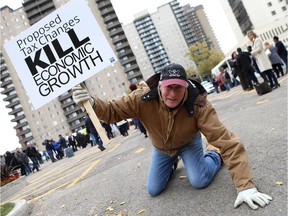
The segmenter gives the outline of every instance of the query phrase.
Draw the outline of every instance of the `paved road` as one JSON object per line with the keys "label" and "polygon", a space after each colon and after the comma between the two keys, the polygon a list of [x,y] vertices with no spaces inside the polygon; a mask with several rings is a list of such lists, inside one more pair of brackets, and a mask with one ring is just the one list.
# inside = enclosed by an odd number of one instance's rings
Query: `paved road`
{"label": "paved road", "polygon": [[[173,178],[166,189],[160,196],[152,198],[147,195],[145,188],[151,150],[150,141],[132,127],[128,137],[117,136],[106,146],[106,150],[102,152],[96,147],[88,147],[80,150],[71,158],[66,158],[55,163],[47,162],[42,166],[41,171],[27,177],[28,186],[5,201],[20,199],[28,199],[32,216],[60,216],[85,215],[89,216],[116,215],[130,216],[138,215],[161,216],[220,215],[230,216],[236,215],[287,216],[287,76],[280,78],[281,87],[268,94],[259,97],[255,91],[243,92],[241,87],[235,87],[229,92],[214,93],[208,96],[218,113],[221,120],[227,127],[241,138],[248,152],[254,180],[260,191],[270,194],[274,199],[270,205],[255,211],[251,210],[246,204],[234,210],[233,206],[237,193],[225,166],[219,172],[210,186],[206,189],[198,190],[191,187],[186,177],[185,170],[181,161]],[[284,185],[277,185],[282,181]],[[205,137],[202,144],[205,145]]]}

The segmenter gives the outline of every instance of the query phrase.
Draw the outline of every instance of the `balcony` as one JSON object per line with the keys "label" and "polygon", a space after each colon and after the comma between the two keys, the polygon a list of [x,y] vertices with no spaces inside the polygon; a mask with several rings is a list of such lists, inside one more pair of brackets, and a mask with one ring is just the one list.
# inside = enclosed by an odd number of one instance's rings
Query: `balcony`
{"label": "balcony", "polygon": [[130,49],[126,50],[124,50],[126,51],[122,53],[118,53],[118,57],[119,59],[125,56],[129,56],[127,55],[132,54],[132,50]]}
{"label": "balcony", "polygon": [[84,117],[85,115],[86,117],[86,113],[82,113],[84,112],[77,114],[77,116],[71,118],[67,118],[67,122],[70,123],[78,119],[80,119]]}
{"label": "balcony", "polygon": [[20,120],[25,118],[25,115],[23,114],[19,116],[18,116],[11,120],[11,122],[15,122],[20,121]]}
{"label": "balcony", "polygon": [[7,88],[0,93],[2,94],[6,94],[14,90],[15,90],[14,86]]}
{"label": "balcony", "polygon": [[10,115],[14,115],[22,111],[23,110],[21,106],[20,108],[14,109],[10,112],[8,114]]}
{"label": "balcony", "polygon": [[106,25],[106,28],[108,31],[112,28],[121,26],[121,23],[117,20],[118,21],[114,21],[111,23]]}
{"label": "balcony", "polygon": [[5,81],[1,83],[1,88],[6,88],[4,87],[10,84],[12,84],[12,80],[10,80],[12,79]]}
{"label": "balcony", "polygon": [[29,124],[27,123],[29,122],[25,122],[18,124],[12,128],[17,129],[18,129],[23,127]]}
{"label": "balcony", "polygon": [[74,112],[78,112],[77,111],[82,109],[78,106],[75,106],[75,108],[64,112],[64,115],[67,116],[72,113]]}
{"label": "balcony", "polygon": [[11,108],[21,103],[20,102],[19,100],[14,102],[13,102],[5,106],[7,108]]}
{"label": "balcony", "polygon": [[137,64],[132,65],[131,67],[123,69],[125,70],[125,74],[126,73],[128,72],[136,69],[139,70],[139,68]]}
{"label": "balcony", "polygon": [[119,37],[114,39],[113,37],[112,41],[114,45],[115,44],[125,39],[126,42],[127,40],[127,39],[125,35],[121,35],[123,36],[119,36]]}
{"label": "balcony", "polygon": [[46,11],[50,11],[55,9],[55,7],[52,1],[51,3],[49,3],[44,5],[38,6],[38,5],[33,8],[33,9],[29,11],[30,10],[25,10],[27,15],[27,17],[29,20],[34,17],[37,16],[39,16],[43,18]]}
{"label": "balcony", "polygon": [[61,104],[61,107],[62,109],[73,104],[75,104],[75,103],[72,99],[71,101]]}
{"label": "balcony", "polygon": [[123,65],[134,61],[136,60],[136,57],[134,56],[130,56],[132,57],[128,57],[128,59],[124,61],[121,60],[121,64]]}
{"label": "balcony", "polygon": [[[103,9],[101,8],[104,8],[108,6],[112,6],[110,0],[102,1],[101,2],[98,0],[96,0],[96,2],[100,11]],[[99,2],[101,3],[98,3]]]}
{"label": "balcony", "polygon": [[16,134],[18,137],[28,133],[32,131],[28,128],[28,129],[17,132],[17,134]]}
{"label": "balcony", "polygon": [[111,15],[107,17],[104,18],[104,22],[107,23],[113,20],[113,19],[117,19],[117,15],[116,14],[112,14],[114,15]]}
{"label": "balcony", "polygon": [[19,96],[15,93],[11,95],[10,95],[3,99],[3,101],[10,101],[14,98],[18,97]]}
{"label": "balcony", "polygon": [[1,65],[1,72],[6,71],[8,69],[6,65]]}
{"label": "balcony", "polygon": [[[116,51],[118,52],[119,50],[129,46],[129,44],[128,42],[124,42],[126,43],[122,43],[121,45],[117,46],[115,46]],[[130,48],[131,47],[129,47],[129,48]]]}
{"label": "balcony", "polygon": [[19,141],[22,146],[23,147],[24,147],[26,143],[34,139],[34,137],[32,136],[28,137],[23,139],[19,138],[20,141]]}
{"label": "balcony", "polygon": [[74,130],[80,127],[85,127],[85,121],[83,121],[78,124],[73,126],[70,125],[70,130],[72,131],[76,131]]}
{"label": "balcony", "polygon": [[105,8],[104,8],[100,10],[101,12],[100,13],[102,17],[104,17],[109,14],[115,14],[114,8],[112,7],[108,7],[110,8],[107,7]]}
{"label": "balcony", "polygon": [[68,98],[71,97],[72,97],[72,91],[69,91],[59,96],[58,99],[59,101],[63,101],[63,100]]}
{"label": "balcony", "polygon": [[142,78],[142,74],[139,70],[139,72],[137,72],[132,75],[128,75],[127,78],[129,80],[133,79],[133,78],[141,76]]}

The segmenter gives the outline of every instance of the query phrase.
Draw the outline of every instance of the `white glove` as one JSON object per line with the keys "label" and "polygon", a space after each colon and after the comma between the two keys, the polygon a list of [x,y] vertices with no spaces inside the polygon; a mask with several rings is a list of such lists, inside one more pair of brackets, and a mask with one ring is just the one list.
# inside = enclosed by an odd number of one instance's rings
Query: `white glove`
{"label": "white glove", "polygon": [[268,205],[272,199],[270,196],[263,193],[260,193],[255,187],[253,188],[247,189],[239,192],[236,200],[234,204],[234,208],[238,207],[240,205],[244,202],[246,202],[251,208],[255,210],[258,209],[258,206],[253,203],[254,202],[258,204],[263,207],[266,205]]}
{"label": "white glove", "polygon": [[93,99],[89,94],[87,89],[79,84],[77,85],[76,86],[72,88],[72,97],[75,103],[81,106],[83,106],[82,103],[84,101],[89,100],[90,103],[92,107],[93,107],[95,103]]}

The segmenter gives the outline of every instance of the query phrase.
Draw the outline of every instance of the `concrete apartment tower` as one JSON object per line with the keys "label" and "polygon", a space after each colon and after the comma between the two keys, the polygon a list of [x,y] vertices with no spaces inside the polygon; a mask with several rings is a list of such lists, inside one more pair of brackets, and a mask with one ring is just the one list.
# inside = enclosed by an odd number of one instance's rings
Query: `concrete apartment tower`
{"label": "concrete apartment tower", "polygon": [[246,35],[249,30],[254,30],[260,37],[262,41],[267,41],[273,44],[273,36],[277,35],[284,43],[288,43],[287,29],[288,29],[287,17],[288,1],[286,0],[271,0],[267,1],[257,0],[252,1],[248,0],[235,1],[227,0],[219,0],[224,10],[228,20],[232,28],[238,42],[234,49],[239,46],[246,46],[248,41]]}
{"label": "concrete apartment tower", "polygon": [[[24,0],[23,7],[13,10],[6,6],[1,8],[1,13],[3,21],[1,25],[1,86],[4,90],[0,93],[6,95],[4,101],[8,102],[7,108],[12,109],[9,114],[15,117],[11,120],[16,124],[14,128],[20,144],[25,149],[28,142],[35,144],[40,150],[44,149],[42,142],[46,139],[51,139],[58,140],[58,135],[67,136],[79,129],[84,128],[84,122],[86,114],[73,102],[71,90],[65,93],[35,111],[22,85],[20,80],[3,47],[3,44],[47,15],[69,1],[61,0],[43,0],[39,1],[35,0]],[[138,83],[143,77],[131,48],[110,0],[87,0],[89,6],[103,32],[110,44],[116,55],[118,60],[109,67],[86,80],[85,82],[91,94],[100,97],[109,99],[121,96],[126,94],[130,83]]]}
{"label": "concrete apartment tower", "polygon": [[[182,7],[186,20],[188,24],[188,28],[194,36],[194,40],[192,43],[202,42],[206,42],[208,46],[209,47],[220,53],[222,53],[222,51],[219,45],[219,43],[213,31],[211,26],[205,13],[204,8],[202,5],[197,5],[199,6],[192,7],[188,4]],[[188,44],[191,45],[191,43]]]}
{"label": "concrete apartment tower", "polygon": [[142,73],[145,79],[156,73],[160,72],[162,68],[171,63],[178,63],[182,65],[186,68],[195,67],[194,61],[193,63],[186,54],[190,45],[204,41],[212,48],[216,49],[218,52],[222,52],[206,16],[203,9],[203,6],[191,7],[188,5],[181,7],[178,2],[175,0],[158,7],[157,11],[151,14],[146,10],[135,15],[135,20],[123,27],[126,33],[128,40],[137,59]]}

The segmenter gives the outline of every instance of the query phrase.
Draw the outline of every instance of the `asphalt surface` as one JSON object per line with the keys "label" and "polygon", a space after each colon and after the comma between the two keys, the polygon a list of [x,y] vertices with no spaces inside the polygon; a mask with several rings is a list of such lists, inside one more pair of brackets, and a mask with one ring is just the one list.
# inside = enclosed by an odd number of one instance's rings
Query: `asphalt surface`
{"label": "asphalt surface", "polygon": [[[192,188],[188,182],[183,164],[180,162],[175,174],[162,194],[153,198],[146,193],[146,179],[150,162],[151,150],[150,140],[131,126],[128,137],[117,136],[106,145],[106,149],[103,153],[96,147],[87,147],[76,152],[74,157],[66,158],[55,163],[45,162],[42,166],[40,171],[27,177],[28,185],[23,189],[6,200],[1,200],[5,202],[20,199],[28,200],[31,216],[38,216],[91,216],[113,215],[124,216],[144,215],[155,216],[172,216],[176,215],[187,216],[193,215],[206,216],[222,215],[227,216],[253,215],[266,216],[287,216],[287,81],[288,75],[279,78],[281,87],[268,94],[258,96],[255,91],[243,92],[240,86],[234,88],[230,91],[210,94],[208,98],[217,110],[220,119],[228,129],[238,135],[243,142],[247,150],[254,181],[259,190],[272,196],[274,200],[267,206],[254,211],[244,204],[234,210],[233,205],[237,195],[234,185],[227,171],[227,167],[223,166],[211,184],[206,188],[201,190]],[[204,137],[203,146],[207,142]]]}

